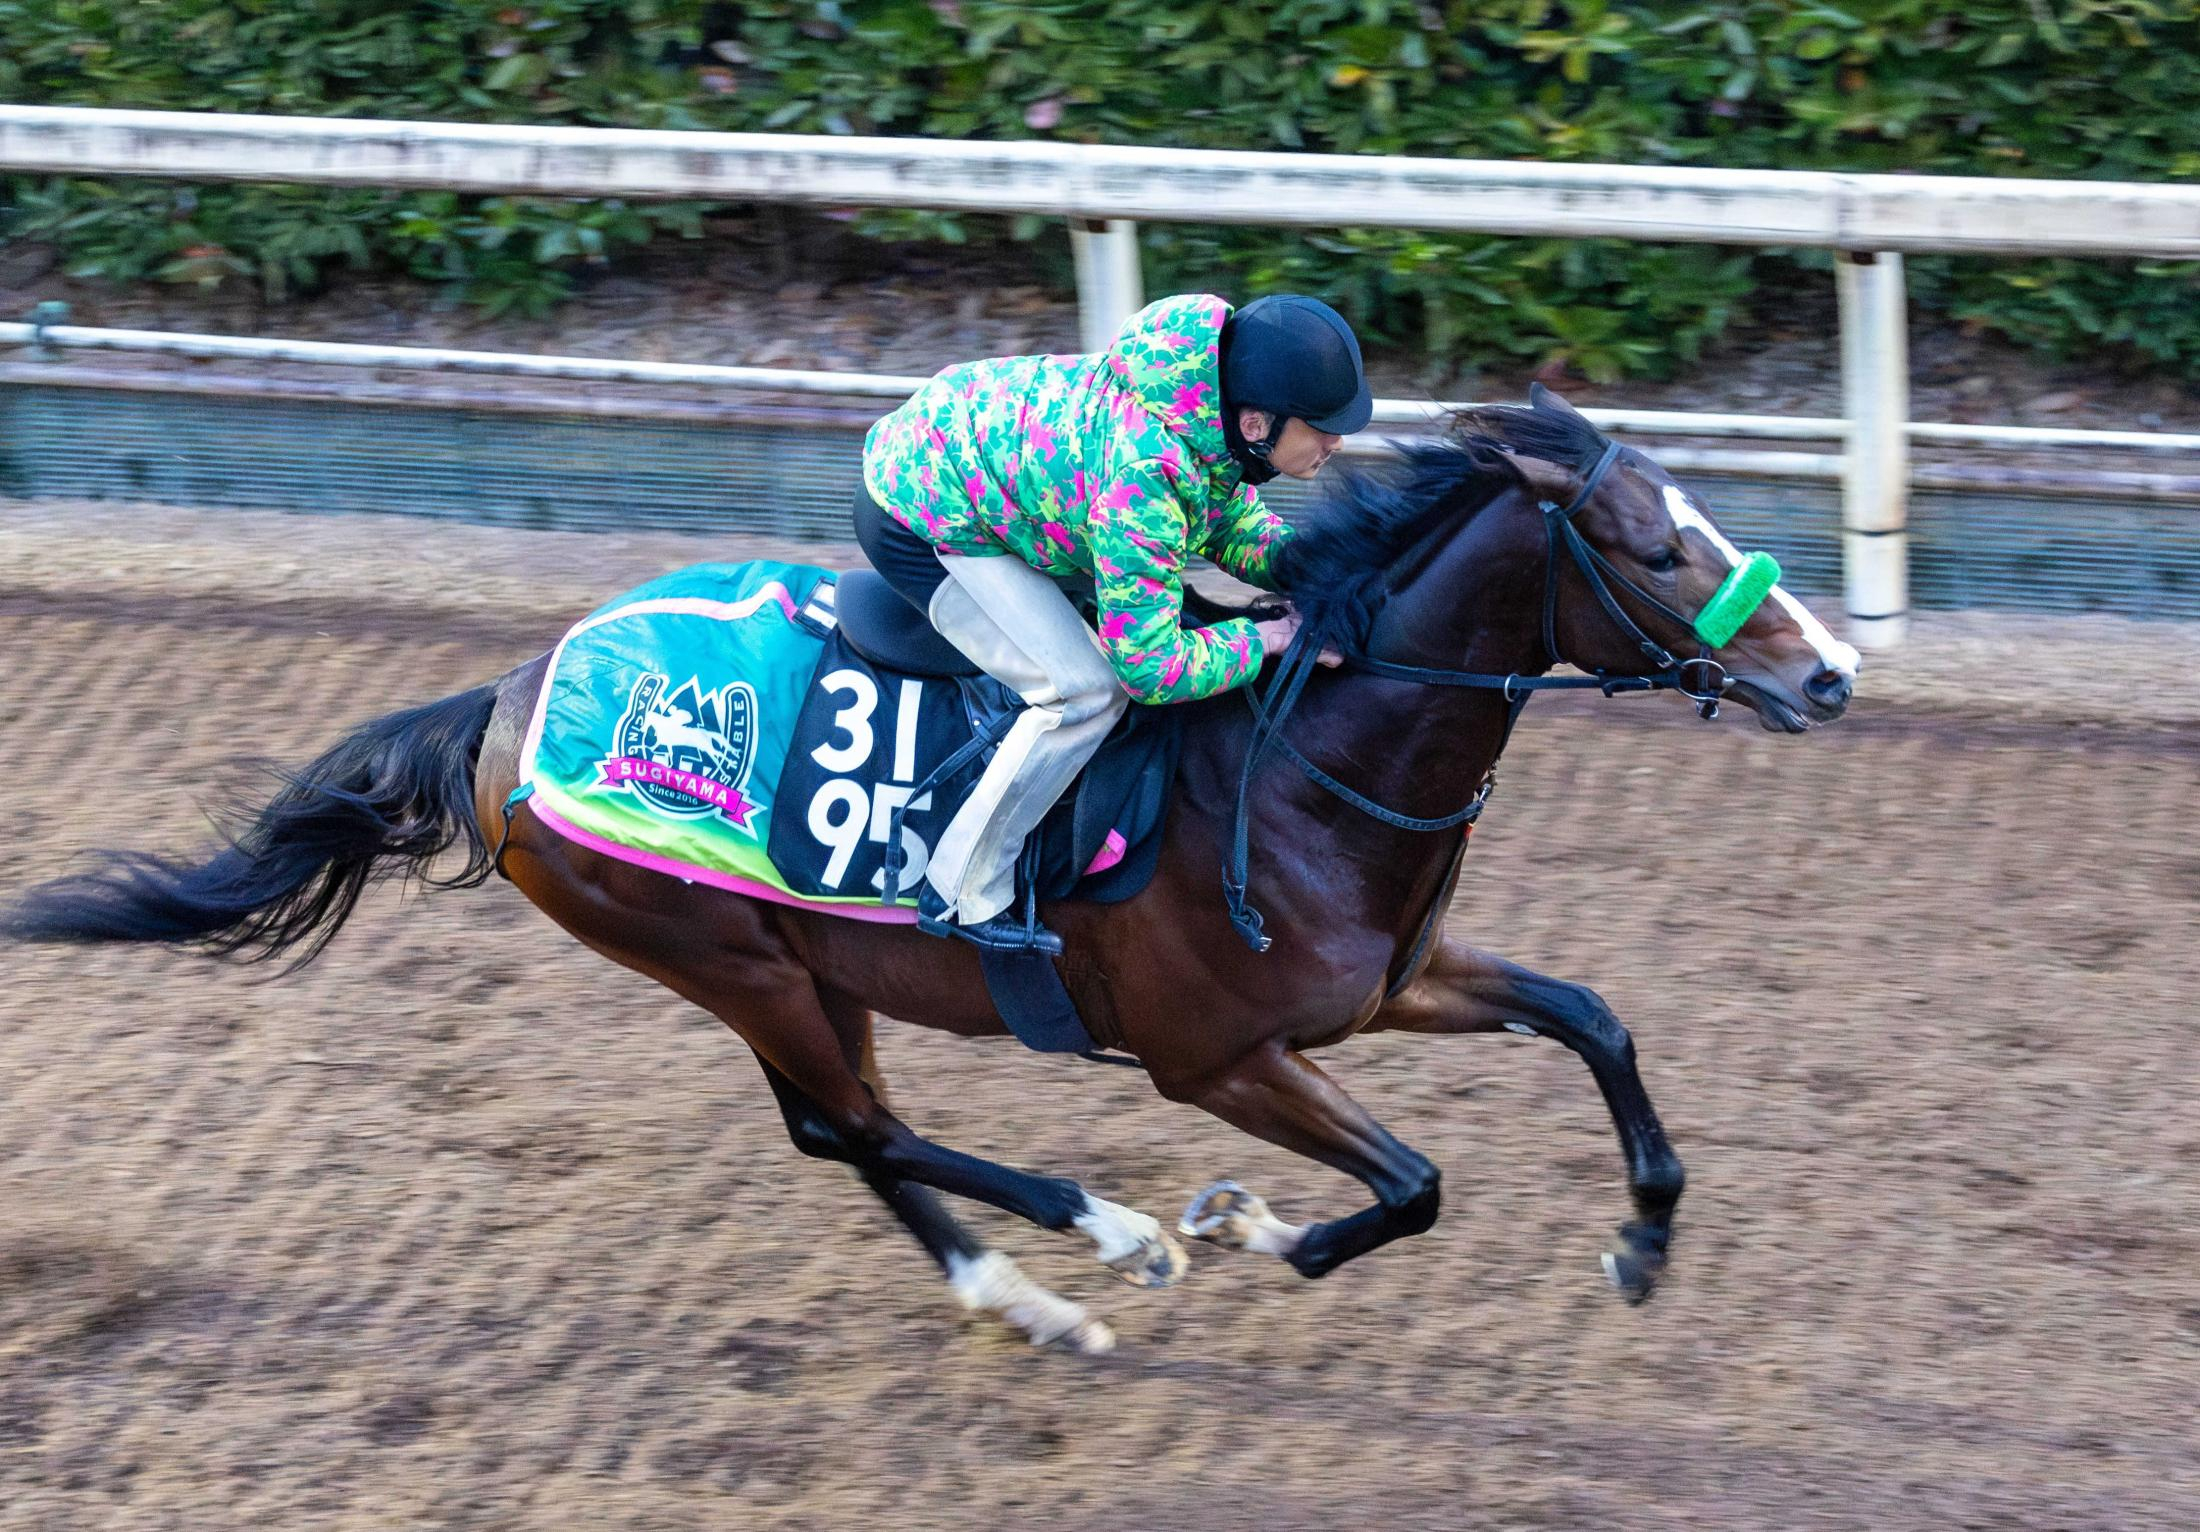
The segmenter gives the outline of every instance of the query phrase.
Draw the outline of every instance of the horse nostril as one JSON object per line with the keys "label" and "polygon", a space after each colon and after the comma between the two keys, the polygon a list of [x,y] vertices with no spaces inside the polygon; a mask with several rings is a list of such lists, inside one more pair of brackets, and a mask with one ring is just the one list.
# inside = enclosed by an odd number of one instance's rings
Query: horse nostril
{"label": "horse nostril", "polygon": [[1812,701],[1827,708],[1840,708],[1845,706],[1853,692],[1853,679],[1843,672],[1829,668],[1816,673],[1806,684],[1805,690]]}

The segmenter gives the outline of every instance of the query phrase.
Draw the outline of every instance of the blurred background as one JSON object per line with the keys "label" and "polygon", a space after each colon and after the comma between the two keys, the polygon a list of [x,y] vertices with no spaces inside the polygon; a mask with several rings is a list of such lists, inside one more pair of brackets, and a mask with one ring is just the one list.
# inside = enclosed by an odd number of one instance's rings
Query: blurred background
{"label": "blurred background", "polygon": [[[1792,742],[1654,701],[1538,705],[1514,746],[1451,919],[1471,941],[1602,990],[1635,1030],[1647,1082],[1693,1175],[1672,1279],[1640,1312],[1604,1292],[1594,1254],[1622,1202],[1604,1110],[1572,1057],[1522,1041],[1367,1039],[1323,1062],[1448,1177],[1444,1223],[1323,1283],[1204,1249],[1175,1291],[1110,1291],[1085,1255],[980,1212],[978,1226],[1124,1337],[1106,1363],[1031,1352],[959,1317],[922,1256],[843,1172],[794,1155],[740,1045],[699,1014],[574,946],[507,889],[370,903],[317,967],[273,983],[148,951],[7,951],[0,1000],[0,1526],[923,1527],[953,1519],[1105,1529],[1193,1515],[1212,1526],[2168,1528],[2200,1507],[2195,983],[2200,767],[2200,200],[2200,6],[2188,1],[1669,5],[1503,3],[702,5],[0,0],[0,730],[0,896],[100,845],[192,846],[250,756],[301,759],[357,720],[497,675],[615,592],[683,562],[768,555],[841,565],[859,434],[914,378],[975,356],[1081,348],[1144,295],[1312,291],[1344,310],[1367,342],[1386,435],[1425,429],[1431,401],[1518,398],[1540,379],[1676,469],[1869,659],[1849,720]],[[1597,184],[1652,237],[1620,239],[1554,193],[1530,227],[1490,228],[1502,163],[1425,228],[1377,217],[1383,189],[1305,190],[1205,223],[1182,205],[1042,211],[869,183],[829,157],[767,199],[283,181],[284,129],[234,151],[252,169],[177,177],[185,136],[66,125],[50,108],[598,128],[1204,150],[1631,168]],[[904,1116],[955,1147],[1066,1174],[1165,1219],[1217,1175],[1242,1176],[1293,1219],[1357,1206],[1355,1187],[1155,1099],[1137,1077],[887,1026],[880,1046]],[[1724,224],[1656,179],[1699,169],[2098,182],[2051,210],[1951,185],[1881,248],[1809,224]],[[1804,177],[1793,206],[1876,212],[1878,194]]]}

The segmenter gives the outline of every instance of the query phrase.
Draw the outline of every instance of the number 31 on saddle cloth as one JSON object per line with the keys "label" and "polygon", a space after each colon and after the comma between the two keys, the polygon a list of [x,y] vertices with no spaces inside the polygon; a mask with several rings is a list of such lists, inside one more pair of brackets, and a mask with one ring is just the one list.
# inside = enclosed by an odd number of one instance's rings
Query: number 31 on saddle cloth
{"label": "number 31 on saddle cloth", "polygon": [[[556,832],[615,858],[746,895],[872,921],[909,921],[931,849],[985,765],[982,751],[934,782],[937,769],[1019,701],[991,677],[907,675],[860,651],[834,618],[834,573],[814,566],[763,561],[689,566],[615,598],[569,630],[552,653],[522,752],[520,785],[513,795]],[[1134,894],[1151,876],[1181,732],[1171,709],[1137,708],[1034,837],[1024,864],[1041,897],[1112,901]],[[894,905],[884,903],[886,853],[898,818],[903,856]]]}

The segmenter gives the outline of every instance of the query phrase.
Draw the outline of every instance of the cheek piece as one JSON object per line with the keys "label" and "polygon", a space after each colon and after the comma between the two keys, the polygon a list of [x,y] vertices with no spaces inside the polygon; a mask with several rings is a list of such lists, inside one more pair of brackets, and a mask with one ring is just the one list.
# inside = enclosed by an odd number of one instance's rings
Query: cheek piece
{"label": "cheek piece", "polygon": [[1781,567],[1769,552],[1751,552],[1731,571],[1693,622],[1693,632],[1714,650],[1727,644],[1762,604],[1781,577]]}

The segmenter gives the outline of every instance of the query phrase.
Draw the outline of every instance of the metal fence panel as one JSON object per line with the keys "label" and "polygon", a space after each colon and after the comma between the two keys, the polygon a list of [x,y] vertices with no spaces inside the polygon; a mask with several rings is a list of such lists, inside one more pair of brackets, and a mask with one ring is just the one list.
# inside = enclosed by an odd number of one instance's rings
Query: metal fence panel
{"label": "metal fence panel", "polygon": [[[23,498],[116,499],[320,513],[401,513],[508,526],[576,530],[741,531],[820,541],[845,541],[861,436],[858,427],[635,419],[276,398],[201,397],[76,387],[0,386],[0,493]],[[1914,601],[1923,607],[1988,607],[2200,620],[2200,508],[1923,490],[1912,496]],[[1772,551],[1797,591],[1830,598],[1841,590],[1839,490],[1836,484],[1704,478],[1699,486],[1738,543]],[[1309,493],[1288,480],[1271,487],[1270,500],[1287,517],[1304,511]]]}

